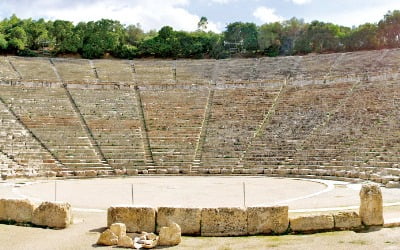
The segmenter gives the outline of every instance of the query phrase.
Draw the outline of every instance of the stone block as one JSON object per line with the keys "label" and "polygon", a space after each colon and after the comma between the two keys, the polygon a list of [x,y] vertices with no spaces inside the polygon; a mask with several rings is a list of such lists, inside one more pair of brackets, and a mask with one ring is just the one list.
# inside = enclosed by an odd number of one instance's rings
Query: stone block
{"label": "stone block", "polygon": [[158,245],[163,246],[173,246],[178,245],[181,241],[181,229],[179,225],[175,223],[171,223],[168,227],[161,227],[159,235],[159,238]]}
{"label": "stone block", "polygon": [[201,213],[201,208],[191,208],[169,207],[159,207],[157,213],[157,232],[159,232],[162,227],[167,227],[171,223],[176,223],[181,226],[181,231],[183,235],[200,235]]}
{"label": "stone block", "polygon": [[146,232],[155,232],[156,218],[156,211],[153,207],[139,206],[115,206],[108,208],[107,217],[107,221],[108,227],[114,223],[125,223],[127,232],[137,233],[145,231]]}
{"label": "stone block", "polygon": [[290,218],[290,227],[292,231],[297,232],[310,232],[319,231],[332,230],[334,227],[334,219],[332,215],[308,215],[306,216],[300,216],[292,218]]}
{"label": "stone block", "polygon": [[361,219],[357,212],[339,212],[334,214],[333,215],[335,224],[335,228],[341,230],[356,229],[361,227]]}
{"label": "stone block", "polygon": [[132,176],[140,174],[138,173],[140,172],[136,169],[127,169],[127,175]]}
{"label": "stone block", "polygon": [[166,169],[157,169],[156,172],[158,174],[164,175],[168,174],[168,170]]}
{"label": "stone block", "polygon": [[72,211],[71,207],[69,203],[53,202],[42,202],[39,207],[36,208],[33,213],[32,223],[36,225],[49,227],[54,228],[66,228],[71,224],[72,220]]}
{"label": "stone block", "polygon": [[109,229],[116,235],[117,235],[118,238],[120,238],[124,236],[126,236],[126,228],[125,224],[121,223],[113,223],[110,227]]}
{"label": "stone block", "polygon": [[383,213],[383,204],[382,193],[380,187],[376,184],[366,184],[361,187],[360,193],[360,203],[359,214],[361,218],[363,224],[367,226],[379,226],[384,224]]}
{"label": "stone block", "polygon": [[18,199],[0,199],[0,220],[9,221],[7,220],[18,222],[31,222],[35,206],[31,201],[24,199],[26,200]]}
{"label": "stone block", "polygon": [[247,213],[245,209],[241,208],[229,208],[203,208],[201,215],[201,236],[235,236],[246,235],[248,234],[247,221]]}
{"label": "stone block", "polygon": [[90,177],[96,177],[97,175],[97,171],[95,170],[86,170],[85,172],[85,176]]}
{"label": "stone block", "polygon": [[248,232],[250,235],[263,234],[270,234],[272,233],[277,234],[281,234],[287,231],[289,224],[288,210],[288,206],[275,206],[271,207],[247,207],[248,225]]}
{"label": "stone block", "polygon": [[109,229],[108,229],[102,233],[99,238],[97,242],[97,245],[111,246],[119,244],[118,243],[118,236],[117,236]]}

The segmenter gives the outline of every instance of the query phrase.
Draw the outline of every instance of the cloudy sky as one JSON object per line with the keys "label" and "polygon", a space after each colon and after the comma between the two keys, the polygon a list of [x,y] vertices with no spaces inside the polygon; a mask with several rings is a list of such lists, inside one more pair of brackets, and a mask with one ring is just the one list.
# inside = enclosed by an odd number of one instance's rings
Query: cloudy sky
{"label": "cloudy sky", "polygon": [[307,22],[317,20],[339,24],[351,27],[368,22],[378,22],[388,10],[400,9],[400,0],[196,0],[74,0],[0,0],[0,19],[7,18],[13,13],[22,18],[42,18],[54,20],[58,19],[69,20],[75,22],[97,20],[103,18],[118,20],[125,24],[133,24],[140,23],[144,30],[159,29],[165,25],[169,25],[178,30],[195,30],[201,16],[206,16],[209,21],[209,29],[215,31],[223,31],[227,24],[235,21],[254,22],[259,25],[264,23],[285,20],[294,17],[302,18]]}

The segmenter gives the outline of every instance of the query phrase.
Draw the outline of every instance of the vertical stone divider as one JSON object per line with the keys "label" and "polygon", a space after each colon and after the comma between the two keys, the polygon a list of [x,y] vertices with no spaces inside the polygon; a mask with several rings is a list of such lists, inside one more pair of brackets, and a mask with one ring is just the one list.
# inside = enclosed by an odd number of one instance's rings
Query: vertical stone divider
{"label": "vertical stone divider", "polygon": [[200,132],[198,138],[195,149],[194,158],[189,170],[189,173],[198,173],[197,167],[198,168],[199,168],[201,163],[203,148],[207,135],[209,121],[211,117],[211,112],[213,104],[214,94],[215,91],[214,88],[216,85],[218,73],[218,62],[216,61],[214,65],[213,71],[212,74],[212,78],[208,87],[209,91],[203,119]]}
{"label": "vertical stone divider", "polygon": [[376,184],[366,184],[362,186],[359,194],[360,196],[360,203],[359,214],[361,218],[362,223],[367,226],[381,226],[384,224],[383,211],[383,204],[382,193],[380,187]]}
{"label": "vertical stone divider", "polygon": [[65,166],[51,150],[34,134],[24,123],[19,117],[13,110],[11,106],[7,105],[3,98],[0,95],[0,103],[5,106],[8,111],[22,127],[25,131],[26,130],[32,137],[45,151],[49,153],[55,162],[56,165],[60,168],[66,168]]}
{"label": "vertical stone divider", "polygon": [[20,80],[24,78],[22,76],[21,74],[17,69],[14,64],[10,61],[8,57],[6,56],[5,58],[11,67],[17,74]]}
{"label": "vertical stone divider", "polygon": [[112,168],[109,164],[102,151],[100,147],[94,137],[82,114],[79,109],[68,88],[66,84],[63,84],[62,86],[70,102],[72,107],[76,114],[80,122],[81,127],[82,127],[86,134],[91,145],[105,168]]}
{"label": "vertical stone divider", "polygon": [[60,75],[58,71],[52,58],[49,58],[50,65],[54,72],[59,82],[63,83],[63,80]]}
{"label": "vertical stone divider", "polygon": [[134,83],[134,91],[137,104],[137,108],[139,116],[141,130],[141,134],[144,153],[145,163],[146,167],[150,168],[154,168],[155,165],[152,153],[150,141],[148,137],[148,130],[142,101],[138,84],[136,81],[136,69],[133,61],[130,61],[131,68],[132,80]]}
{"label": "vertical stone divider", "polygon": [[268,112],[264,114],[264,118],[263,119],[260,123],[257,129],[249,140],[244,151],[242,153],[238,161],[238,167],[242,168],[244,163],[243,162],[254,141],[256,138],[262,135],[271,118],[274,114],[276,110],[281,97],[284,92],[286,88],[289,77],[286,77],[280,88],[280,89],[274,100],[272,105],[268,111]]}
{"label": "vertical stone divider", "polygon": [[99,77],[97,69],[94,64],[92,60],[88,60],[88,62],[91,68],[96,79],[96,83],[102,82],[101,81]]}

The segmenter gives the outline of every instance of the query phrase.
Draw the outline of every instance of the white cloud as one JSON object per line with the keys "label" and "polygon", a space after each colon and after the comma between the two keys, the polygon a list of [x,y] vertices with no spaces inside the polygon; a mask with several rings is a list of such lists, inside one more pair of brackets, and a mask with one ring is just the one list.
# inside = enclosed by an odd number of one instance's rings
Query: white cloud
{"label": "white cloud", "polygon": [[253,13],[253,16],[257,18],[261,21],[265,23],[270,22],[276,22],[284,20],[284,18],[280,16],[275,13],[275,9],[264,7],[266,6],[260,6],[262,7],[258,7]]}
{"label": "white cloud", "polygon": [[[5,0],[0,2],[0,9],[6,9],[11,13],[15,13],[22,18],[28,18],[32,17],[37,18],[42,17],[48,19],[59,19],[72,21],[76,23],[82,21],[94,21],[103,18],[117,20],[124,24],[133,24],[140,23],[144,30],[156,29],[157,30],[166,25],[172,26],[175,30],[181,30],[192,31],[197,29],[197,24],[201,17],[191,13],[185,9],[189,4],[189,0],[149,0],[145,1],[135,0],[126,1],[122,0],[72,0],[68,2],[61,0],[50,1],[46,0],[21,0],[21,3],[16,4],[14,0]],[[208,29],[214,31],[219,32],[218,25],[210,20],[209,22]]]}
{"label": "white cloud", "polygon": [[311,3],[312,0],[292,0],[293,3],[300,5]]}

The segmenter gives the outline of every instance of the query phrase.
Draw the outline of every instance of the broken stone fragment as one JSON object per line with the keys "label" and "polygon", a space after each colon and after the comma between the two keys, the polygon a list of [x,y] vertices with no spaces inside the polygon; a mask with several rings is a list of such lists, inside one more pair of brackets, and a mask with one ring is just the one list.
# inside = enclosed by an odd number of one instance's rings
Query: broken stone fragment
{"label": "broken stone fragment", "polygon": [[97,245],[101,245],[110,246],[117,245],[118,243],[118,239],[117,235],[116,235],[109,229],[108,229],[102,233],[99,238],[97,242]]}
{"label": "broken stone fragment", "polygon": [[126,236],[126,228],[125,224],[121,223],[115,223],[110,226],[110,230],[116,235],[119,237],[117,238],[122,238],[122,237]]}
{"label": "broken stone fragment", "polygon": [[160,229],[159,240],[159,245],[162,246],[173,246],[178,245],[181,241],[181,229],[179,225],[175,223],[172,223],[168,226],[170,227],[163,227]]}
{"label": "broken stone fragment", "polygon": [[123,247],[129,248],[133,248],[134,247],[134,243],[132,238],[126,235],[125,236],[119,237],[118,242],[118,246]]}

